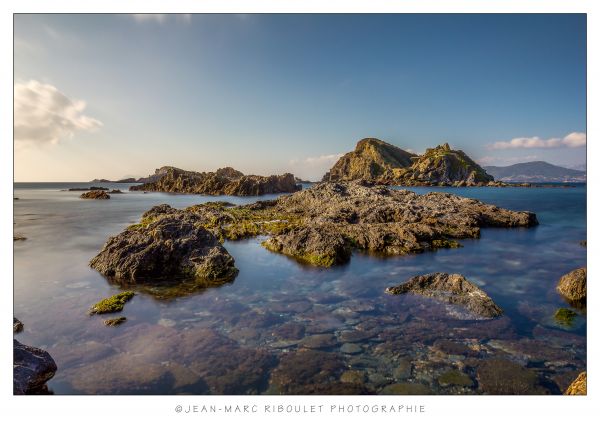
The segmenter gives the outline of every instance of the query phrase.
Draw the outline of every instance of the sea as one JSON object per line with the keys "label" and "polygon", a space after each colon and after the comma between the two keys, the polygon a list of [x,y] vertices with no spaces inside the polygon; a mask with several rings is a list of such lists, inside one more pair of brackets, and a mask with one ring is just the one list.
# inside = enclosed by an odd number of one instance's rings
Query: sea
{"label": "sea", "polygon": [[[209,290],[187,282],[118,286],[88,266],[110,236],[137,222],[145,211],[160,203],[179,208],[216,200],[245,204],[278,197],[274,195],[255,197],[210,196],[128,191],[130,184],[76,182],[70,183],[14,183],[14,233],[26,239],[14,241],[14,316],[24,323],[24,331],[13,336],[20,342],[49,351],[59,368],[47,386],[53,394],[322,394],[334,393],[401,394],[561,394],[578,373],[586,369],[586,306],[570,304],[554,290],[561,276],[586,264],[586,185],[496,188],[490,187],[441,188],[433,187],[410,187],[414,192],[444,191],[514,210],[536,212],[540,226],[514,229],[483,228],[479,239],[461,240],[463,247],[403,256],[380,257],[356,251],[348,264],[325,269],[298,263],[294,259],[263,249],[260,238],[224,242],[240,271],[234,282]],[[505,312],[501,318],[482,320],[437,300],[411,295],[393,296],[385,293],[386,287],[399,284],[414,276],[434,272],[460,273],[483,289]],[[120,314],[88,316],[90,305],[127,289],[137,293]],[[67,189],[93,185],[124,191],[108,200],[80,200],[80,192]],[[123,315],[127,320],[118,327],[107,327],[102,320]]]}

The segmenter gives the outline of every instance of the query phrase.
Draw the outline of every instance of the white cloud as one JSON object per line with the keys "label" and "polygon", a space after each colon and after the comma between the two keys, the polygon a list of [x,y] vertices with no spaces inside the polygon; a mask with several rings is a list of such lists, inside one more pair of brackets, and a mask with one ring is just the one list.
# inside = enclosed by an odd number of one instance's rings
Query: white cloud
{"label": "white cloud", "polygon": [[586,133],[574,132],[562,138],[555,138],[543,139],[539,137],[525,137],[515,138],[509,141],[501,141],[493,143],[490,148],[495,150],[514,149],[546,148],[560,148],[567,147],[571,148],[582,147],[586,146]]}
{"label": "white cloud", "polygon": [[500,157],[492,156],[486,156],[478,158],[476,161],[479,165],[489,165],[502,166],[510,164],[526,162],[535,161],[540,159],[538,155],[529,155],[525,156]]}
{"label": "white cloud", "polygon": [[56,144],[65,139],[72,138],[77,131],[92,131],[101,127],[102,123],[98,120],[83,114],[86,103],[80,100],[72,100],[52,85],[44,84],[34,80],[14,84],[14,142],[21,145],[32,144],[38,145],[45,144]]}
{"label": "white cloud", "polygon": [[341,153],[324,155],[313,157],[308,157],[301,159],[293,159],[289,161],[289,165],[292,171],[296,176],[300,176],[302,178],[307,178],[313,181],[318,180],[324,175],[343,154]]}
{"label": "white cloud", "polygon": [[131,16],[136,22],[140,23],[155,22],[153,23],[163,24],[171,17],[178,21],[185,23],[190,23],[192,15],[190,14],[166,14],[152,13],[150,14],[132,14]]}

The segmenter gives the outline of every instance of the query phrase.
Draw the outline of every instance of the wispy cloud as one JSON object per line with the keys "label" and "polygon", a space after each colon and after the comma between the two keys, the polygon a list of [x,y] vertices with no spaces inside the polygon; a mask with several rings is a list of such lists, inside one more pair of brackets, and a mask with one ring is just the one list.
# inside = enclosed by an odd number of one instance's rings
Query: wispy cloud
{"label": "wispy cloud", "polygon": [[168,19],[173,19],[179,22],[186,23],[191,23],[192,14],[164,14],[152,13],[150,14],[131,14],[131,16],[136,22],[141,23],[153,23],[164,24]]}
{"label": "wispy cloud", "polygon": [[16,144],[23,145],[33,145],[56,144],[65,139],[72,138],[77,131],[94,131],[101,127],[102,123],[98,120],[83,114],[87,104],[83,101],[71,99],[50,84],[41,83],[35,80],[24,82],[14,83],[14,139]]}
{"label": "wispy cloud", "polygon": [[566,147],[571,148],[584,147],[586,144],[586,133],[577,132],[573,132],[562,138],[554,138],[544,139],[536,136],[534,137],[525,137],[515,138],[509,141],[499,141],[491,144],[490,148],[495,150],[516,149],[549,148],[562,148]]}
{"label": "wispy cloud", "polygon": [[492,156],[486,156],[478,158],[476,162],[481,165],[492,165],[501,166],[509,164],[539,160],[540,159],[538,155],[528,155],[526,156],[500,157]]}

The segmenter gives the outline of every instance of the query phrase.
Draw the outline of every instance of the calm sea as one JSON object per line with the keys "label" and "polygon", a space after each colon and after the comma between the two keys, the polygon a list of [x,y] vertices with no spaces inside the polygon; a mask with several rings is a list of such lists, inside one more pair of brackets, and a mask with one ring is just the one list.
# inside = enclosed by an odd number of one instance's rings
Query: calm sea
{"label": "calm sea", "polygon": [[[138,294],[124,307],[125,324],[115,328],[103,326],[102,317],[85,314],[90,305],[121,290],[88,266],[109,236],[119,233],[154,205],[165,203],[178,208],[217,199],[209,196],[127,192],[128,184],[92,184],[124,190],[107,201],[81,200],[78,192],[62,191],[71,187],[89,187],[91,183],[14,183],[14,231],[27,239],[14,242],[14,313],[25,325],[24,332],[15,336],[20,342],[48,350],[59,367],[48,387],[57,394],[92,393],[162,393],[239,393],[318,392],[343,379],[374,393],[487,393],[502,378],[524,385],[524,392],[560,394],[572,378],[586,368],[586,310],[572,308],[555,291],[556,282],[567,272],[586,265],[586,249],[578,244],[586,238],[586,185],[569,188],[410,188],[419,193],[438,190],[478,199],[510,209],[534,211],[541,225],[530,229],[482,229],[480,240],[462,240],[463,248],[399,257],[375,257],[356,252],[348,265],[327,269],[312,268],[261,248],[259,239],[224,243],[241,271],[233,283],[203,291],[189,284],[174,288],[156,286],[130,287]],[[467,320],[456,311],[433,301],[412,296],[388,296],[383,290],[420,273],[439,272],[460,273],[483,288],[506,313],[499,320]],[[502,377],[481,372],[493,359],[516,365]],[[567,323],[553,318],[559,308],[569,308],[578,315]],[[260,198],[217,197],[237,204],[254,202]],[[319,361],[297,361],[307,349]]]}

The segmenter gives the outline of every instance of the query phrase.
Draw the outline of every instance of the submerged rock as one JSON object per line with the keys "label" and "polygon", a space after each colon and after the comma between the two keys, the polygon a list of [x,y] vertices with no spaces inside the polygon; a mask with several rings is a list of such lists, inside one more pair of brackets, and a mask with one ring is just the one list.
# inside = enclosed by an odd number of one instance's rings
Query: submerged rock
{"label": "submerged rock", "polygon": [[13,333],[18,333],[22,331],[23,331],[24,327],[23,323],[15,317],[13,317]]}
{"label": "submerged rock", "polygon": [[471,387],[474,383],[472,379],[466,374],[458,370],[451,370],[444,373],[438,377],[438,383],[443,387],[454,386],[467,387]]}
{"label": "submerged rock", "polygon": [[580,373],[577,378],[573,381],[567,389],[564,394],[567,395],[587,395],[587,372],[583,371],[585,372]]}
{"label": "submerged rock", "polygon": [[45,383],[53,377],[57,369],[56,364],[48,352],[41,349],[22,344],[15,339],[13,342],[13,392],[15,395],[32,394],[45,394],[49,393]]}
{"label": "submerged rock", "polygon": [[582,268],[579,268],[563,276],[560,280],[557,286],[557,291],[568,300],[574,302],[585,302],[587,294],[587,271],[586,266]]}
{"label": "submerged rock", "polygon": [[120,317],[104,320],[104,324],[107,326],[115,327],[120,325],[124,323],[126,321],[126,317],[122,317],[124,316]]}
{"label": "submerged rock", "polygon": [[554,319],[558,325],[562,327],[569,328],[573,327],[577,314],[573,311],[569,309],[565,308],[559,308],[554,314]]}
{"label": "submerged rock", "polygon": [[93,191],[86,192],[80,195],[80,198],[85,199],[94,199],[103,200],[110,199],[110,195],[105,191],[101,190],[91,190]]}
{"label": "submerged rock", "polygon": [[516,363],[505,359],[488,359],[481,362],[477,368],[477,377],[480,387],[484,393],[495,395],[512,395],[535,394],[545,394],[545,390],[538,385],[538,379],[535,372]]}
{"label": "submerged rock", "polygon": [[386,289],[386,293],[396,295],[410,293],[434,298],[448,303],[462,306],[471,312],[479,316],[487,318],[493,318],[501,316],[503,311],[493,301],[486,293],[474,284],[470,282],[463,276],[459,274],[433,273],[414,277],[402,284],[394,287],[390,287]]}
{"label": "submerged rock", "polygon": [[299,191],[302,187],[297,184],[292,174],[275,175],[269,176],[246,175],[230,167],[219,169],[215,172],[199,172],[187,171],[172,167],[163,167],[164,172],[156,180],[137,186],[130,187],[130,191],[152,191],[217,195],[256,196],[273,193],[280,193]]}
{"label": "submerged rock", "polygon": [[193,214],[171,208],[167,205],[160,205],[153,208],[144,214],[139,224],[132,225],[118,235],[110,238],[98,255],[91,260],[90,265],[107,277],[127,281],[142,281],[146,279],[188,278],[211,285],[221,284],[233,280],[238,272],[233,258],[214,235],[205,228]]}

